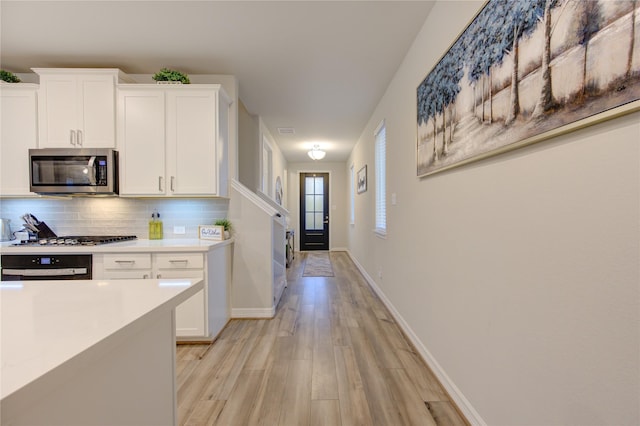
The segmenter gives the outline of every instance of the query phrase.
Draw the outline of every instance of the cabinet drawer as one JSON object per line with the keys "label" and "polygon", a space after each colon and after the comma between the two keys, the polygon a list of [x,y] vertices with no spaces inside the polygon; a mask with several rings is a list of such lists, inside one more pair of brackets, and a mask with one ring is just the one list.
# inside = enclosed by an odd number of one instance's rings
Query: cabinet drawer
{"label": "cabinet drawer", "polygon": [[104,254],[104,268],[107,270],[122,270],[145,269],[151,269],[151,255],[148,253],[129,253],[125,254]]}
{"label": "cabinet drawer", "polygon": [[148,279],[152,277],[152,272],[148,269],[132,269],[128,270],[105,270],[102,277],[104,279]]}
{"label": "cabinet drawer", "polygon": [[204,268],[203,253],[157,253],[155,256],[157,269],[200,269]]}

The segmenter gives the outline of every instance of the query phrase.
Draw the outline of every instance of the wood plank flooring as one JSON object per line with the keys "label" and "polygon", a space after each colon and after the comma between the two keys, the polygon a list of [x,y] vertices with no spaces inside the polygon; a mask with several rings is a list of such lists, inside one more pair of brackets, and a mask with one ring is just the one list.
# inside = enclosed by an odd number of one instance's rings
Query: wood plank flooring
{"label": "wood plank flooring", "polygon": [[302,277],[306,253],[299,253],[287,274],[288,284],[273,320],[232,320],[212,346],[180,345],[177,349],[178,420],[180,425],[255,425],[276,426],[324,425],[331,426],[368,425],[394,426],[399,425],[466,425],[435,377],[403,335],[393,318],[369,286],[345,252],[330,252],[335,277]]}

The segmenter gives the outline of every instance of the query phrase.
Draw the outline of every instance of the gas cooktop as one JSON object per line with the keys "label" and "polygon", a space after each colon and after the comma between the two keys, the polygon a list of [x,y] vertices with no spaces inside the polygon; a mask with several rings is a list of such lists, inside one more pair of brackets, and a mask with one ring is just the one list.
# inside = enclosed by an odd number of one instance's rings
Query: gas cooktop
{"label": "gas cooktop", "polygon": [[88,246],[133,240],[138,238],[134,235],[129,235],[127,236],[65,236],[39,239],[34,241],[25,241],[15,245],[24,246],[76,246],[74,245]]}

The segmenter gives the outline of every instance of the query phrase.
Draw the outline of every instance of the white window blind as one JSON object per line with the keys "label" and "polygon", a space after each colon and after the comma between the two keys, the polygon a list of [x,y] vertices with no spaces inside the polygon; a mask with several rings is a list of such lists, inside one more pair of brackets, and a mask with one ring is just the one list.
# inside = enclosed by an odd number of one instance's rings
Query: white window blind
{"label": "white window blind", "polygon": [[375,198],[375,231],[380,234],[386,234],[386,130],[384,120],[379,126],[375,134],[375,181],[376,185]]}
{"label": "white window blind", "polygon": [[355,176],[354,163],[350,167],[350,224],[354,225],[355,221]]}

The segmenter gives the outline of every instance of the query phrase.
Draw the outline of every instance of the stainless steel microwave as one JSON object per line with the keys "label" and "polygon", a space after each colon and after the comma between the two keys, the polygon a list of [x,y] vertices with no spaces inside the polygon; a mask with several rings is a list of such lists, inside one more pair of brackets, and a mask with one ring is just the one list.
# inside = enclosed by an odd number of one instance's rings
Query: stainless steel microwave
{"label": "stainless steel microwave", "polygon": [[118,195],[118,152],[110,148],[103,149],[93,148],[46,148],[46,149],[29,149],[30,175],[30,190],[35,193],[47,195]]}

